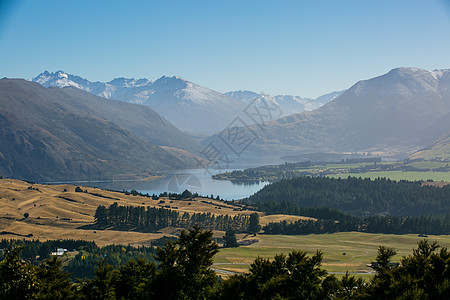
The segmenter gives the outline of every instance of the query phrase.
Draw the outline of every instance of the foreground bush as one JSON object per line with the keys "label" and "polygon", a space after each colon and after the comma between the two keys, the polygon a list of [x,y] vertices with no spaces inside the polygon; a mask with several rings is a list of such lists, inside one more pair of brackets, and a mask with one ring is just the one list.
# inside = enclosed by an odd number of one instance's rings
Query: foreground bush
{"label": "foreground bush", "polygon": [[50,257],[37,267],[20,258],[21,247],[12,247],[6,250],[0,263],[0,299],[225,299],[229,300],[234,299],[450,299],[450,252],[445,248],[439,249],[439,245],[422,240],[412,254],[401,259],[400,263],[394,263],[390,260],[396,253],[394,249],[380,246],[375,261],[371,264],[377,273],[370,281],[366,282],[348,274],[339,279],[327,273],[321,266],[323,254],[319,251],[311,256],[302,251],[294,251],[286,255],[278,255],[272,260],[257,258],[251,265],[248,273],[232,276],[226,280],[220,279],[210,267],[218,248],[212,240],[212,231],[204,231],[196,227],[182,232],[178,240],[166,242],[164,249],[158,247],[155,257],[157,263],[138,258],[130,261],[116,268],[104,262],[98,264],[93,278],[72,282],[68,273],[63,271],[61,263],[56,257]]}

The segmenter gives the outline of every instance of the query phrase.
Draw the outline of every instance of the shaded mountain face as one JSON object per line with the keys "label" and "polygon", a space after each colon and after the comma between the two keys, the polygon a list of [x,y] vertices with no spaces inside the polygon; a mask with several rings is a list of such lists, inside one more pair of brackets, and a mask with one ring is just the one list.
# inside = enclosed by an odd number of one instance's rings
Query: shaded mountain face
{"label": "shaded mountain face", "polygon": [[249,103],[262,96],[270,97],[271,101],[273,101],[280,109],[282,113],[282,116],[290,115],[291,114],[314,110],[320,107],[329,102],[344,92],[345,91],[339,91],[330,93],[319,97],[315,99],[305,98],[299,96],[285,95],[278,95],[274,96],[266,95],[262,93],[260,94],[251,91],[243,90],[245,91],[240,90],[224,93],[227,95],[236,99],[244,102],[248,104]]}
{"label": "shaded mountain face", "polygon": [[78,108],[88,113],[93,113],[102,118],[113,122],[119,126],[129,131],[135,135],[149,142],[162,146],[182,149],[192,153],[198,153],[201,149],[199,144],[186,135],[160,115],[153,110],[146,106],[105,99],[73,87],[67,87],[62,90],[67,96],[72,98],[75,103],[78,103]]}
{"label": "shaded mountain face", "polygon": [[[155,171],[192,167],[195,163],[195,159],[185,151],[179,151],[176,155],[151,142],[156,136],[173,134],[172,140],[180,139],[191,143],[190,147],[195,148],[199,146],[149,108],[98,97],[72,87],[63,89],[55,88],[45,88],[39,84],[17,79],[1,79],[0,84],[0,175],[8,177],[39,181],[84,180],[104,179],[145,176]],[[161,145],[173,147],[178,145],[167,136],[157,140]]]}
{"label": "shaded mountain face", "polygon": [[429,145],[429,141],[435,140],[442,132],[431,129],[444,126],[449,126],[449,119],[444,117],[450,112],[450,70],[439,70],[431,72],[414,68],[397,68],[384,75],[372,79],[360,81],[330,102],[316,110],[287,116],[267,123],[261,129],[256,126],[249,127],[256,132],[258,137],[249,147],[246,153],[253,155],[294,154],[310,152],[354,152],[361,151],[380,152],[385,155],[404,155]]}
{"label": "shaded mountain face", "polygon": [[153,83],[146,79],[134,79],[118,78],[106,83],[98,82],[91,82],[78,76],[67,74],[61,71],[50,73],[46,71],[31,80],[41,84],[46,87],[54,86],[61,87],[73,86],[99,96],[122,101],[147,105],[160,114],[181,130],[186,132],[204,134],[211,134],[222,130],[245,109],[245,104],[233,98],[190,82],[176,76],[172,77],[162,77]]}

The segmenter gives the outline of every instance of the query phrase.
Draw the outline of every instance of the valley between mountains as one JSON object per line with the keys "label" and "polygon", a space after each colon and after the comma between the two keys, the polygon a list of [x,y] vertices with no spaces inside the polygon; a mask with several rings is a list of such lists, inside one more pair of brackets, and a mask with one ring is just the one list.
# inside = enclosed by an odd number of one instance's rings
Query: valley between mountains
{"label": "valley between mountains", "polygon": [[[118,78],[106,83],[94,82],[61,71],[53,73],[45,72],[30,80],[5,78],[0,80],[0,177],[0,230],[4,239],[42,240],[73,239],[94,241],[101,246],[111,244],[151,245],[161,240],[178,236],[184,226],[166,226],[155,228],[136,226],[129,219],[123,223],[98,223],[98,208],[110,209],[116,203],[123,210],[156,211],[177,216],[178,221],[193,220],[196,214],[206,218],[236,218],[245,225],[251,215],[258,215],[260,227],[251,234],[248,228],[237,233],[237,239],[246,247],[222,250],[217,258],[215,267],[229,272],[245,272],[256,254],[267,257],[310,244],[308,250],[325,247],[330,259],[324,262],[328,270],[339,272],[350,270],[359,274],[370,272],[366,262],[375,254],[377,244],[386,243],[397,245],[401,253],[407,253],[422,233],[432,234],[448,232],[448,218],[435,211],[447,211],[446,199],[441,197],[449,189],[445,183],[430,183],[423,187],[414,186],[426,194],[430,188],[435,198],[433,215],[423,217],[418,210],[411,215],[390,215],[391,199],[378,209],[358,208],[356,217],[341,209],[358,203],[356,196],[348,195],[333,200],[344,203],[334,209],[303,199],[296,204],[290,192],[297,189],[295,178],[278,185],[274,184],[251,197],[251,201],[273,189],[276,196],[269,195],[259,202],[227,202],[219,199],[196,196],[180,199],[173,195],[154,197],[128,191],[121,192],[69,185],[44,185],[46,181],[63,181],[122,180],[156,178],[173,171],[214,165],[217,161],[205,155],[214,146],[223,155],[253,162],[302,158],[324,164],[341,160],[370,161],[375,167],[398,166],[384,161],[404,161],[404,166],[447,168],[450,126],[450,70],[429,71],[415,68],[398,68],[374,78],[360,81],[343,91],[330,93],[316,99],[308,99],[296,96],[258,94],[250,91],[216,92],[178,77],[163,77],[155,81]],[[240,136],[233,137],[229,132],[252,133],[254,138],[237,154],[232,143],[241,140]],[[262,169],[277,169],[277,179],[290,178],[282,171],[290,165],[285,164]],[[222,242],[226,231],[215,229],[213,238]],[[445,246],[449,244],[448,236],[431,236]],[[386,184],[395,189],[395,182],[379,180],[372,184]],[[350,182],[357,188],[363,180],[355,178]],[[416,206],[427,205],[423,199],[417,199]],[[401,243],[392,233],[403,233]],[[231,125],[237,117],[241,120],[240,126]],[[278,112],[274,114],[264,114],[264,108]],[[329,184],[339,186],[340,180],[331,180]],[[321,239],[325,236],[332,242],[328,245]],[[357,195],[371,196],[354,189]],[[259,115],[249,113],[249,108],[254,109]],[[308,236],[293,237],[300,232]],[[242,173],[253,174],[251,168]]]}

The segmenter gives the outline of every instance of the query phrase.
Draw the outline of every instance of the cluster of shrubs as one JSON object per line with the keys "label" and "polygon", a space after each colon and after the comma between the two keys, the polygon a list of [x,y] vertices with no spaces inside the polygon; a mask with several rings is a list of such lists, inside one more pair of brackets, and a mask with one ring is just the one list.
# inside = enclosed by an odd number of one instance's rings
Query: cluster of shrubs
{"label": "cluster of shrubs", "polygon": [[204,231],[196,226],[188,231],[182,231],[178,240],[168,240],[163,248],[157,247],[155,257],[157,263],[140,258],[133,259],[117,267],[112,266],[104,261],[99,262],[96,268],[95,275],[92,279],[71,280],[69,273],[63,271],[61,261],[53,256],[36,266],[20,258],[21,247],[12,247],[6,250],[3,261],[0,262],[0,299],[427,299],[450,299],[450,252],[436,243],[430,243],[426,240],[421,241],[411,255],[402,258],[400,263],[392,263],[391,259],[396,253],[392,248],[380,246],[375,261],[371,264],[376,273],[368,282],[346,274],[340,279],[324,270],[321,266],[323,255],[319,250],[311,256],[302,251],[293,251],[287,255],[278,255],[272,260],[257,258],[250,266],[249,273],[233,275],[224,281],[211,268],[214,256],[218,251],[218,245],[212,241],[212,231]]}

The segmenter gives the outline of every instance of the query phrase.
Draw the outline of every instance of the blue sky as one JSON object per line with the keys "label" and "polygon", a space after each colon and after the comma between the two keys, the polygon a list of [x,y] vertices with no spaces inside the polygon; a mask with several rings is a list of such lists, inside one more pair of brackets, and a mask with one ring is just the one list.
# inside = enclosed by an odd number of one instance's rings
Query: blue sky
{"label": "blue sky", "polygon": [[273,94],[290,94],[308,97],[316,97],[325,93],[350,87],[357,81],[381,75],[396,67],[411,66],[432,70],[450,68],[450,0],[427,1],[409,0],[387,1],[383,0],[363,1],[359,0],[323,1],[264,1],[260,0],[220,1],[171,0],[159,1],[68,1],[10,1],[0,0],[0,77],[32,78],[44,70],[54,71],[61,70],[84,77],[92,81],[108,81],[118,76],[155,79],[163,75],[177,75],[196,83],[221,92],[244,89]]}

